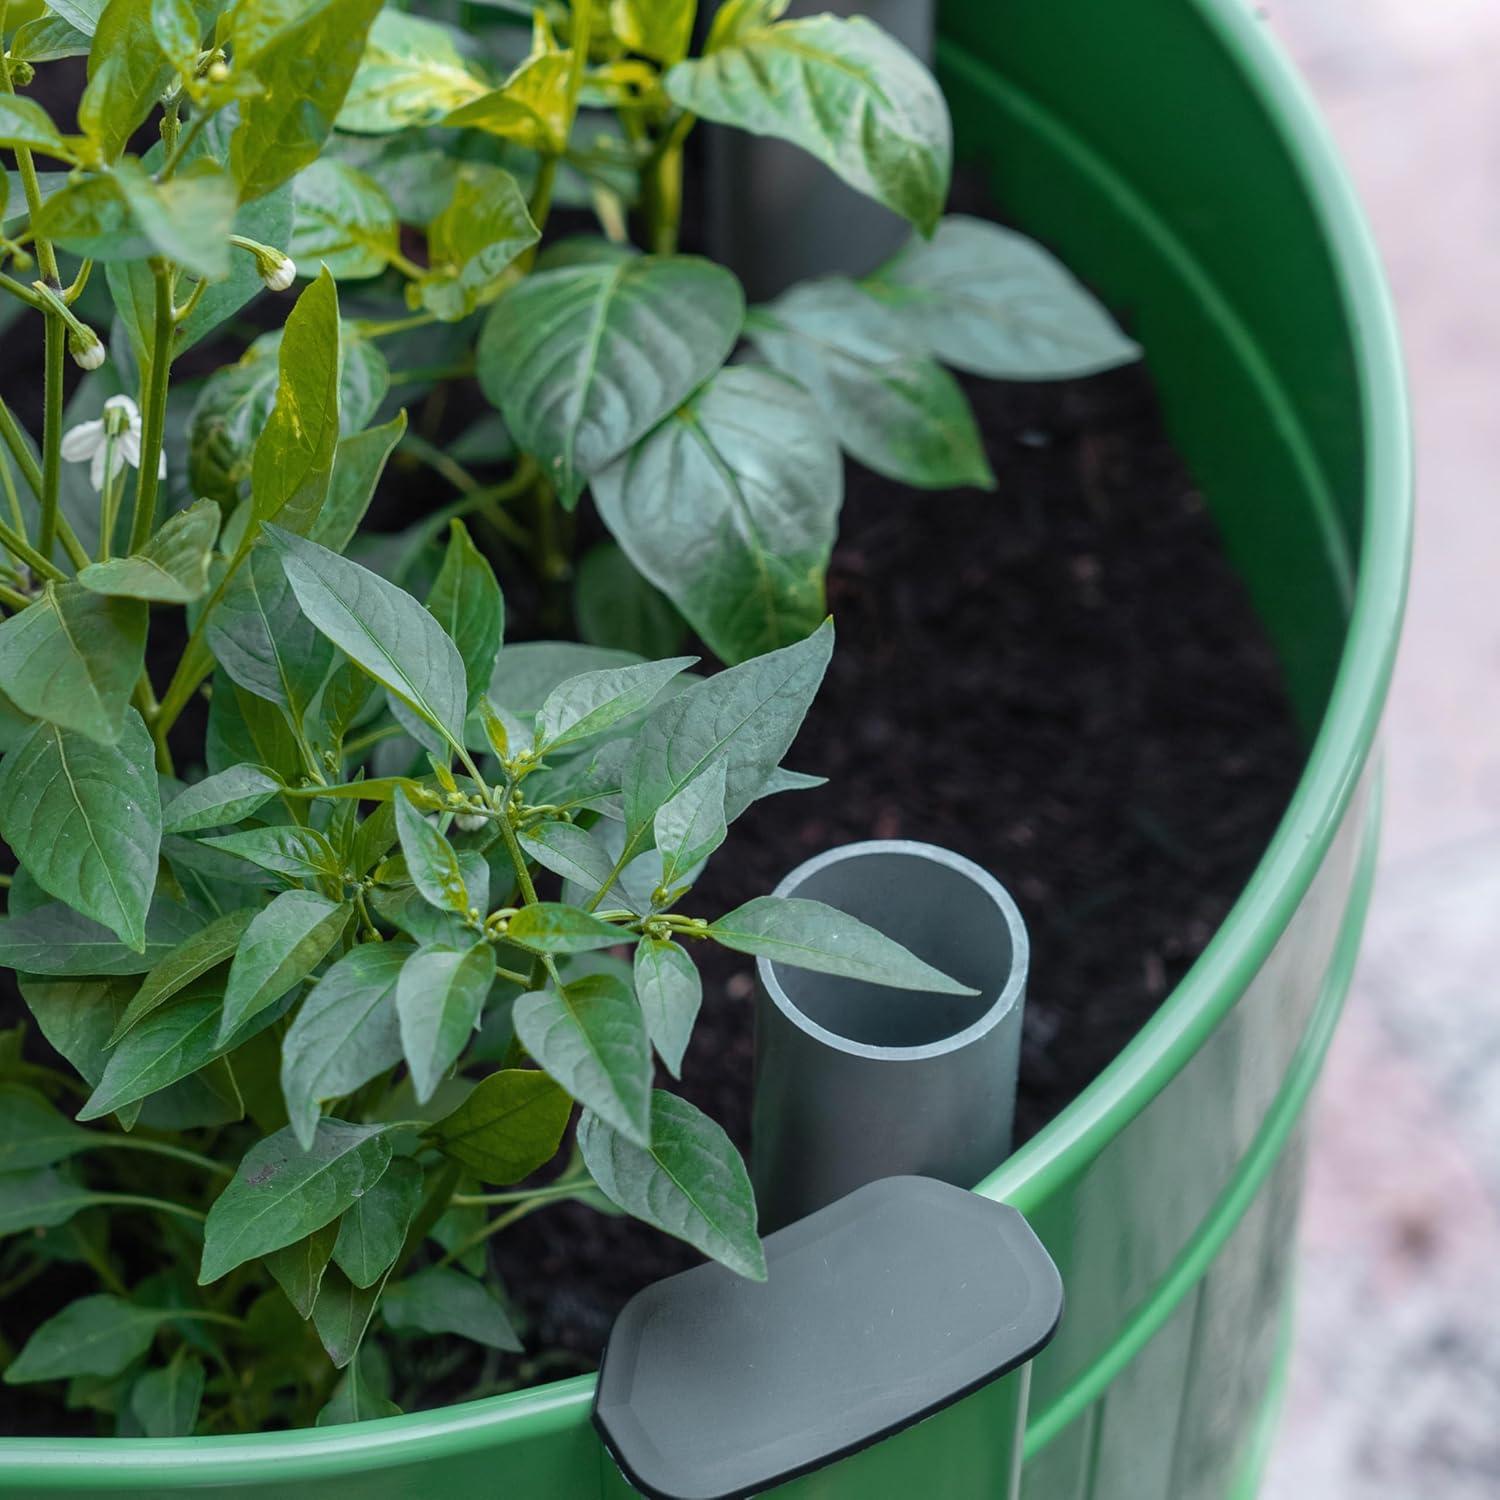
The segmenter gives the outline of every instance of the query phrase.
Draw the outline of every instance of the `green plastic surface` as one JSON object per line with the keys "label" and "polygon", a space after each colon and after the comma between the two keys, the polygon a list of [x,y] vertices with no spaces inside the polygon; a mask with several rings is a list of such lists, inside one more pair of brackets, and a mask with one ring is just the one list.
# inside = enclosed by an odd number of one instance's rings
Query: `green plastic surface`
{"label": "green plastic surface", "polygon": [[[1379,268],[1352,193],[1298,84],[1243,0],[946,0],[940,61],[963,155],[986,163],[1002,204],[1121,308],[1147,349],[1173,434],[1201,483],[1276,642],[1313,748],[1295,799],[1250,884],[1202,957],[1120,1058],[1069,1109],[979,1186],[1026,1211],[1062,1270],[1069,1306],[1057,1339],[1033,1367],[1018,1492],[1028,1500],[1234,1500],[1254,1494],[1284,1347],[1305,1106],[1349,983],[1368,894],[1377,826],[1373,752],[1403,607],[1410,527],[1409,428],[1396,335]],[[593,1381],[584,1378],[446,1410],[312,1432],[183,1440],[0,1440],[0,1493],[22,1496],[319,1496],[319,1500],[602,1499],[621,1490],[587,1420]],[[991,1496],[1024,1403],[1023,1382],[1014,1379],[799,1485],[807,1497]]]}

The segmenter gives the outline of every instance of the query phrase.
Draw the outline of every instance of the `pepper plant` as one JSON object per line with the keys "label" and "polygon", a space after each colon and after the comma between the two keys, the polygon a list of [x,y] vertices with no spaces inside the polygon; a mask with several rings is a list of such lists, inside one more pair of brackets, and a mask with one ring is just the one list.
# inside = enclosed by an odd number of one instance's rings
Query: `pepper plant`
{"label": "pepper plant", "polygon": [[[39,333],[43,375],[37,416],[0,400],[0,834],[14,859],[0,946],[29,1018],[0,1036],[0,1298],[59,1304],[39,1326],[0,1316],[5,1382],[41,1384],[125,1434],[167,1435],[365,1418],[423,1398],[433,1334],[518,1351],[521,1340],[485,1260],[490,1236],[562,1197],[633,1214],[750,1277],[765,1274],[749,1179],[721,1128],[655,1080],[679,1075],[703,992],[691,952],[702,944],[920,991],[968,992],[878,933],[817,902],[762,897],[714,918],[694,910],[693,885],[735,818],[759,798],[817,784],[782,764],[833,650],[821,589],[841,498],[840,450],[921,486],[991,481],[961,390],[941,364],[1014,376],[1072,373],[1129,358],[1133,348],[1044,253],[994,226],[941,216],[949,169],[947,113],[921,65],[865,20],[782,21],[776,0],[728,0],[693,57],[691,0],[546,3],[519,29],[503,6],[462,8],[469,30],[363,0],[0,0],[1,289],[7,350]],[[731,274],[678,248],[684,147],[699,118],[792,139],[914,222],[920,236],[875,278],[813,282],[749,314]],[[578,640],[503,642],[506,612],[497,571],[559,586],[575,573]],[[423,503],[399,532],[371,532],[366,515],[393,462],[428,477]],[[40,104],[48,69],[88,59],[74,122]],[[576,506],[586,492],[615,541],[574,559]],[[702,677],[677,649],[689,626],[729,667]],[[446,424],[474,376],[496,410]],[[543,240],[555,204],[599,231]],[[301,279],[284,322],[261,293],[288,293]]]}

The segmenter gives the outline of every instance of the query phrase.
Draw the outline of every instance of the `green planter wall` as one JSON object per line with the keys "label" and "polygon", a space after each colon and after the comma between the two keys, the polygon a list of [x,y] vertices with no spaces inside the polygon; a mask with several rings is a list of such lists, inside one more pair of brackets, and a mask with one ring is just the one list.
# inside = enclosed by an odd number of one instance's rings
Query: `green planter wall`
{"label": "green planter wall", "polygon": [[[1304,1110],[1348,985],[1368,893],[1376,833],[1375,734],[1398,632],[1409,543],[1408,431],[1397,345],[1379,269],[1349,188],[1297,84],[1241,0],[945,0],[940,61],[963,155],[986,165],[1004,205],[1125,311],[1147,350],[1174,435],[1200,480],[1278,646],[1313,750],[1294,801],[1248,888],[1201,959],[1118,1061],[1054,1123],[979,1185],[1026,1211],[1060,1265],[1070,1301],[1060,1333],[1024,1381],[1014,1380],[797,1487],[802,1495],[992,1497],[996,1456],[1024,1411],[1020,1493],[1027,1500],[1212,1500],[1252,1494],[1270,1431],[1287,1335]],[[290,1496],[316,1484],[319,1500],[502,1496],[509,1500],[602,1500],[618,1483],[587,1421],[593,1381],[583,1378],[443,1411],[303,1433],[191,1440],[0,1441],[0,1494]]]}

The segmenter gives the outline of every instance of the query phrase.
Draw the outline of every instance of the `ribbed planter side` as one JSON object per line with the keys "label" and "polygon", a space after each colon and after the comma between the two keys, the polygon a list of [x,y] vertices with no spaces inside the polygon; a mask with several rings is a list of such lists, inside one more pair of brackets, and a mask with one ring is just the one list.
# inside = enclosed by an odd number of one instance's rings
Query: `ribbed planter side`
{"label": "ribbed planter side", "polygon": [[[980,1186],[1026,1210],[1062,1269],[1069,1301],[1061,1333],[1034,1369],[1022,1491],[1028,1500],[1213,1500],[1250,1495],[1271,1426],[1299,1192],[1303,1111],[1349,981],[1368,893],[1376,830],[1372,752],[1400,624],[1410,537],[1408,425],[1397,342],[1381,276],[1351,190],[1294,78],[1240,0],[945,0],[940,61],[963,156],[986,162],[1005,208],[1126,311],[1150,358],[1174,437],[1194,469],[1279,648],[1313,750],[1292,806],[1247,889],[1203,956],[1122,1056],[1070,1108]],[[593,1380],[584,1378],[446,1410],[305,1433],[189,1440],[0,1441],[0,1494],[285,1496],[316,1488],[320,1500],[410,1500],[504,1494],[511,1500],[597,1500],[615,1481],[587,1420]],[[918,1469],[929,1493],[967,1498],[986,1428],[970,1421],[971,1440],[923,1447],[926,1423],[860,1456],[872,1500],[910,1493]]]}

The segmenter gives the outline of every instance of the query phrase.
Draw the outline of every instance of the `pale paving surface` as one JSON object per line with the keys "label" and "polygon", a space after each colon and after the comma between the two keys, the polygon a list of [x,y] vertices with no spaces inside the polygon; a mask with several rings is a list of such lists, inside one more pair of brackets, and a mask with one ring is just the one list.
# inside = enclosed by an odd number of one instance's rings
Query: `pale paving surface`
{"label": "pale paving surface", "polygon": [[1406,639],[1387,722],[1388,800],[1382,871],[1356,988],[1319,1097],[1301,1250],[1299,1335],[1281,1439],[1262,1500],[1496,1500],[1500,1495],[1500,63],[1500,0],[1274,0],[1267,19],[1297,59],[1338,139],[1376,229],[1400,309],[1418,418],[1419,512],[1415,575]]}

